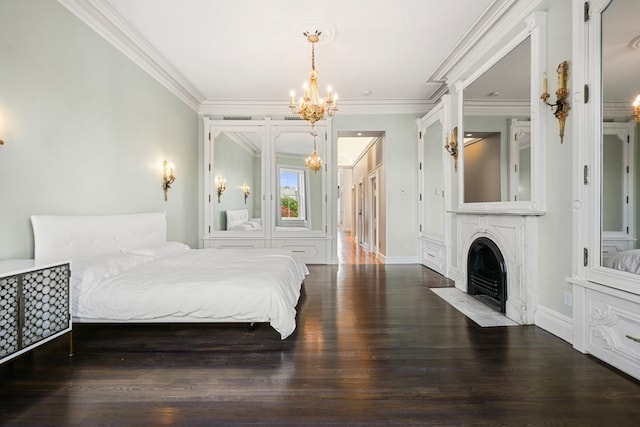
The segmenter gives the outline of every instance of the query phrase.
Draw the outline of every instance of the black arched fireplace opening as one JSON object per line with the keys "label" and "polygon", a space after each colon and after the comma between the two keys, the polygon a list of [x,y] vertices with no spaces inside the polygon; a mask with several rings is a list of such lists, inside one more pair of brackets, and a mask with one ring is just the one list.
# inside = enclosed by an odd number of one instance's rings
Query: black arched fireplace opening
{"label": "black arched fireplace opening", "polygon": [[469,250],[467,262],[467,291],[469,295],[475,295],[481,300],[502,313],[505,313],[506,309],[507,290],[506,269],[504,259],[498,247],[491,239],[484,237],[479,237],[472,244]]}

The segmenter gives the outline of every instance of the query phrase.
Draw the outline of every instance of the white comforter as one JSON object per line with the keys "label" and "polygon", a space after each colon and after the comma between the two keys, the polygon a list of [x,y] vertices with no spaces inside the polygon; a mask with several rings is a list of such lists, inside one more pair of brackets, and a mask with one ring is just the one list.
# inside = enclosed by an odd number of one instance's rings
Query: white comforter
{"label": "white comforter", "polygon": [[308,271],[306,265],[295,258],[291,252],[282,250],[212,249],[184,249],[180,250],[118,253],[106,256],[72,260],[72,272],[73,294],[72,315],[83,321],[161,321],[165,319],[172,321],[227,321],[268,322],[286,339],[295,329],[296,306],[300,295],[301,284]]}

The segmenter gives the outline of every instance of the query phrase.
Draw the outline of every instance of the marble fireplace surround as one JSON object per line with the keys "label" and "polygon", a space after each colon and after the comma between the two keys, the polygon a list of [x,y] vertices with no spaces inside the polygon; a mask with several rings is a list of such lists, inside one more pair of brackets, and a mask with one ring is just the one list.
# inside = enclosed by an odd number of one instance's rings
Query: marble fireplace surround
{"label": "marble fireplace surround", "polygon": [[457,213],[458,255],[458,275],[455,281],[455,287],[467,293],[467,262],[469,250],[473,241],[480,237],[485,237],[493,241],[497,246],[502,254],[506,265],[507,287],[506,316],[519,324],[534,324],[535,311],[538,300],[538,291],[535,279],[537,268],[538,251],[537,236],[537,216],[528,215],[475,214]]}

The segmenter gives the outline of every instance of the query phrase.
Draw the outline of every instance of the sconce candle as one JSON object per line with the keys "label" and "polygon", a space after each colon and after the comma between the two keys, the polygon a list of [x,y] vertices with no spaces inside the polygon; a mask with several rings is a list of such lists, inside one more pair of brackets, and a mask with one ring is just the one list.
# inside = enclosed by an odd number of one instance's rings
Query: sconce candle
{"label": "sconce candle", "polygon": [[559,120],[559,130],[560,142],[563,143],[565,124],[569,109],[569,104],[567,100],[568,92],[566,88],[566,84],[568,69],[568,61],[564,61],[557,66],[558,80],[558,88],[556,91],[556,101],[553,105],[547,101],[550,96],[547,90],[547,78],[545,72],[543,76],[543,92],[540,97],[543,102],[551,108],[554,115]]}
{"label": "sconce candle", "polygon": [[457,171],[458,146],[457,137],[457,127],[455,127],[452,132],[450,138],[447,134],[445,138],[445,143],[444,147],[447,151],[454,159],[454,170]]}
{"label": "sconce candle", "polygon": [[218,203],[220,203],[220,199],[222,194],[226,189],[226,180],[219,177],[216,180],[217,193]]}
{"label": "sconce candle", "polygon": [[163,183],[164,197],[166,202],[168,198],[168,191],[175,180],[174,171],[175,168],[173,164],[170,165],[165,159],[163,162]]}
{"label": "sconce candle", "polygon": [[247,200],[249,195],[250,195],[250,188],[245,182],[242,186],[242,188],[244,195],[244,200],[245,204],[247,204]]}

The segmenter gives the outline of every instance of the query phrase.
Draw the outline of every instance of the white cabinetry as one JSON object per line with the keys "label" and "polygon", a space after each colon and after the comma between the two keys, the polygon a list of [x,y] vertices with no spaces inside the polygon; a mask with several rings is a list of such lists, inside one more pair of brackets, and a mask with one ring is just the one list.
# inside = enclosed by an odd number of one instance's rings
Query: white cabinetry
{"label": "white cabinetry", "polygon": [[68,263],[43,264],[28,260],[9,260],[0,262],[0,364],[72,330],[69,283],[70,271]]}
{"label": "white cabinetry", "polygon": [[[204,118],[204,196],[204,221],[203,246],[207,248],[283,248],[291,250],[307,263],[326,264],[331,262],[331,232],[333,225],[328,194],[331,187],[331,168],[327,159],[331,159],[330,121],[318,121],[313,128],[307,121],[273,120],[213,120]],[[322,168],[316,172],[307,168],[305,160],[313,153],[316,148],[323,161]]]}
{"label": "white cabinetry", "polygon": [[[618,77],[610,68],[602,66],[604,57],[611,61],[620,54],[613,42],[620,28],[630,28],[628,23],[619,21],[619,16],[636,16],[639,10],[636,2],[604,1],[591,2],[590,20],[573,20],[582,23],[575,32],[579,55],[573,58],[576,82],[574,93],[579,93],[583,86],[589,88],[589,101],[574,103],[574,117],[580,118],[574,127],[575,156],[574,173],[574,266],[572,276],[568,279],[573,285],[573,345],[577,350],[591,354],[633,376],[640,379],[640,271],[636,267],[640,261],[637,257],[639,247],[635,236],[638,223],[635,171],[638,165],[636,157],[638,141],[636,137],[637,123],[629,122],[630,98],[637,89],[632,83]],[[581,17],[582,3],[573,12]],[[611,262],[620,255],[624,258]],[[613,82],[617,90],[612,91]]]}

